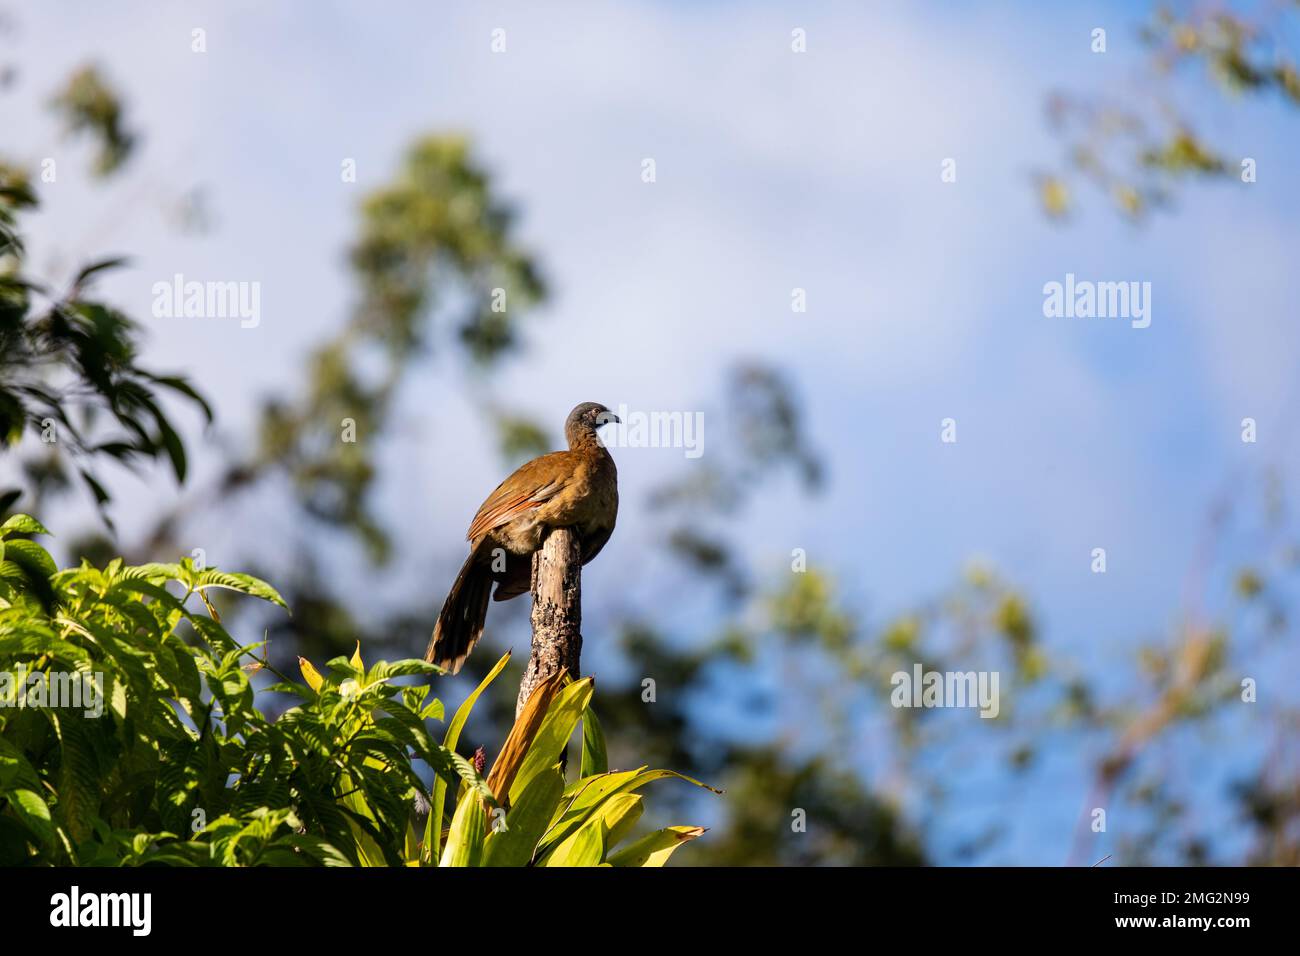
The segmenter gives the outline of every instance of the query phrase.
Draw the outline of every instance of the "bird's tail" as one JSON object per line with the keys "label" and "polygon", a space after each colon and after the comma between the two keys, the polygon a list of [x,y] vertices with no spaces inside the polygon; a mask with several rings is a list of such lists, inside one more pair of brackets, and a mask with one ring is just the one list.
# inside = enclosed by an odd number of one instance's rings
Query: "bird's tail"
{"label": "bird's tail", "polygon": [[453,674],[458,673],[465,660],[482,634],[493,582],[491,566],[479,560],[476,548],[468,557],[457,576],[440,612],[425,656],[425,660],[447,669]]}

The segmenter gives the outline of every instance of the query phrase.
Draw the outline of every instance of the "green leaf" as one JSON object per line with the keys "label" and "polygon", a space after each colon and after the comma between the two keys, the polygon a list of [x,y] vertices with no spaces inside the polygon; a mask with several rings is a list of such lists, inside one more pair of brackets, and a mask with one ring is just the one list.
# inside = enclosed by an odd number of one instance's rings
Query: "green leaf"
{"label": "green leaf", "polygon": [[594,805],[629,782],[648,769],[643,766],[634,770],[622,771],[611,771],[603,774],[582,778],[567,786],[564,796],[569,799],[564,808],[565,816],[571,811],[580,810]]}
{"label": "green leaf", "polygon": [[335,846],[321,838],[306,834],[293,834],[282,838],[287,844],[300,849],[325,867],[351,867],[351,862]]}
{"label": "green leaf", "polygon": [[605,844],[607,852],[629,835],[632,829],[639,820],[644,810],[644,797],[637,794],[618,794],[601,805],[599,813],[607,828]]}
{"label": "green leaf", "polygon": [[592,709],[589,705],[583,713],[583,745],[579,776],[585,777],[608,772],[608,762],[604,733]]}
{"label": "green leaf", "polygon": [[551,861],[558,859],[570,859],[580,846],[585,848],[585,831],[594,830],[599,833],[602,856],[626,836],[641,816],[643,799],[640,795],[622,794],[611,798],[592,810],[580,826],[569,836],[557,844],[541,858],[542,865],[595,865],[590,863],[574,864],[558,864]]}
{"label": "green leaf", "polygon": [[14,539],[6,542],[5,559],[14,563],[30,574],[46,579],[54,576],[58,570],[56,564],[46,550],[34,542],[24,539]]}
{"label": "green leaf", "polygon": [[542,861],[542,865],[548,867],[589,867],[598,865],[603,859],[605,852],[606,824],[600,817],[596,817],[580,828],[560,845]]}
{"label": "green leaf", "polygon": [[484,866],[499,867],[520,867],[528,865],[538,842],[548,826],[564,788],[564,778],[557,767],[537,775],[520,796],[518,803],[511,808],[505,819],[505,830],[490,832],[485,843]]}
{"label": "green leaf", "polygon": [[180,601],[163,587],[144,578],[134,579],[128,578],[115,582],[111,591],[128,591],[134,594],[142,594],[153,598],[169,609],[185,614],[184,608]]}
{"label": "green leaf", "polygon": [[183,442],[171,424],[161,412],[154,408],[155,421],[159,431],[159,437],[171,463],[178,482],[184,483],[187,472],[187,460]]}
{"label": "green leaf", "polygon": [[619,867],[663,867],[674,851],[681,845],[702,835],[706,831],[703,827],[681,826],[671,826],[649,834],[608,858],[609,864]]}
{"label": "green leaf", "polygon": [[465,793],[456,809],[449,832],[447,843],[439,863],[439,867],[472,867],[480,865],[486,829],[486,813],[483,802],[477,793],[471,790]]}
{"label": "green leaf", "polygon": [[56,638],[46,629],[11,629],[7,628],[0,629],[0,655],[49,655],[62,662],[71,664],[91,660],[91,655],[79,646]]}
{"label": "green leaf", "polygon": [[31,534],[39,534],[47,535],[51,533],[39,522],[30,516],[23,514],[16,514],[9,517],[0,527],[0,539],[12,533]]}
{"label": "green leaf", "polygon": [[41,785],[35,770],[21,751],[2,737],[0,737],[0,793],[10,789],[39,789]]}
{"label": "green leaf", "polygon": [[652,770],[642,767],[632,771],[617,771],[583,779],[569,786],[565,793],[565,799],[552,821],[552,826],[543,839],[542,852],[564,840],[586,821],[595,808],[617,795],[630,793],[653,781],[668,778],[676,778],[716,793],[720,792],[692,778],[667,770]]}
{"label": "green leaf", "polygon": [[130,261],[124,257],[112,257],[94,262],[79,271],[73,282],[73,286],[80,286],[97,273],[103,271],[116,268],[126,264]]}
{"label": "green leaf", "polygon": [[556,763],[571,737],[582,714],[589,704],[595,685],[591,678],[584,678],[565,687],[552,703],[511,785],[509,797],[512,805],[533,778]]}
{"label": "green leaf", "polygon": [[642,768],[631,781],[626,782],[617,788],[617,792],[621,793],[630,792],[656,780],[672,778],[681,780],[719,795],[723,792],[696,779],[674,771],[663,769],[650,770]]}
{"label": "green leaf", "polygon": [[96,747],[104,739],[93,732],[97,722],[82,719],[80,714],[65,720],[56,709],[51,709],[48,718],[55,729],[62,746],[62,764],[58,778],[58,816],[76,842],[85,842],[89,837],[100,808],[104,773]]}
{"label": "green leaf", "polygon": [[[499,660],[457,710],[445,733],[443,748],[455,754],[461,732],[479,696],[504,669],[512,654],[508,652]],[[431,809],[426,826],[424,843],[429,861],[438,857],[442,822],[447,790],[447,781],[439,777],[435,781],[431,799]]]}
{"label": "green leaf", "polygon": [[55,840],[55,831],[48,806],[37,793],[23,788],[5,793],[4,797],[8,800],[17,817],[24,825],[42,844],[49,845]]}
{"label": "green leaf", "polygon": [[405,830],[405,835],[403,845],[403,858],[407,865],[419,865],[419,835],[416,830],[413,822],[409,822]]}
{"label": "green leaf", "polygon": [[564,799],[556,810],[548,830],[543,839],[542,853],[569,836],[587,820],[594,809],[608,797],[636,779],[646,768],[642,767],[636,770],[612,772],[583,779],[572,785],[565,792]]}
{"label": "green leaf", "polygon": [[212,408],[203,396],[199,393],[183,378],[172,376],[157,376],[141,369],[137,371],[145,378],[179,393],[187,397],[197,404],[203,412],[208,423],[214,421],[214,414]]}
{"label": "green leaf", "polygon": [[288,610],[288,606],[279,593],[269,584],[251,575],[241,573],[225,572],[210,568],[198,575],[194,585],[194,590],[201,591],[214,588],[227,589],[264,599]]}

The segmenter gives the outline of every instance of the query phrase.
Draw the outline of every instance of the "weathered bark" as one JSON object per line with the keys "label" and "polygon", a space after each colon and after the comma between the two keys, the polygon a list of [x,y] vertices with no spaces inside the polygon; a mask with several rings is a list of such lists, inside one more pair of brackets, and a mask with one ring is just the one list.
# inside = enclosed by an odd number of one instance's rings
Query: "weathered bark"
{"label": "weathered bark", "polygon": [[530,659],[520,686],[516,711],[518,718],[534,688],[565,667],[576,680],[580,672],[581,632],[581,551],[577,535],[570,528],[555,528],[549,532],[540,549],[533,555],[532,576],[532,643]]}

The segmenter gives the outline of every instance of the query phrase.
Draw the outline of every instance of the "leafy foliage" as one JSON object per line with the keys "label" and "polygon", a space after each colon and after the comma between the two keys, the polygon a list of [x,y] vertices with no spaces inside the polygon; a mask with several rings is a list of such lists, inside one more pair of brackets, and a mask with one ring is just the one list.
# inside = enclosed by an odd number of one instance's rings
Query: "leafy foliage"
{"label": "leafy foliage", "polygon": [[[591,677],[571,682],[563,672],[538,687],[519,716],[487,780],[496,805],[468,786],[463,786],[440,858],[441,866],[662,866],[679,846],[705,833],[702,827],[674,826],[658,829],[619,847],[632,833],[643,812],[643,796],[635,791],[654,781],[671,777],[710,790],[698,781],[678,773],[641,767],[627,771],[608,771],[604,735],[590,707],[594,686]],[[580,721],[582,725],[580,770],[573,780],[565,778],[566,753]],[[510,658],[507,653],[461,708],[464,716]],[[425,844],[438,848],[437,827],[430,826]],[[431,821],[439,820],[441,803],[436,802]]]}
{"label": "leafy foliage", "polygon": [[[34,518],[15,514],[0,531],[0,865],[415,865],[433,863],[442,837],[443,804],[448,785],[458,788],[458,802],[441,858],[443,865],[578,865],[601,862],[640,814],[641,798],[631,792],[667,772],[607,773],[600,762],[604,747],[593,719],[586,728],[582,779],[565,787],[558,757],[591,701],[592,681],[550,684],[509,742],[489,779],[453,748],[481,688],[459,710],[442,744],[432,739],[427,722],[443,718],[443,707],[426,685],[401,685],[399,679],[434,675],[439,669],[418,659],[365,666],[359,652],[329,661],[325,675],[302,659],[303,684],[283,678],[266,690],[297,700],[274,721],[255,706],[251,674],[275,668],[256,654],[265,644],[241,645],[226,631],[212,602],[212,591],[230,590],[284,606],[273,587],[249,575],[199,568],[190,562],[57,569],[50,555],[28,536],[48,533]],[[655,864],[701,829],[684,828],[667,847],[662,836],[630,847],[611,862]],[[433,806],[421,841],[416,806],[429,804],[419,764],[434,772]],[[502,824],[488,833],[488,815]]]}
{"label": "leafy foliage", "polygon": [[[127,465],[156,460],[168,461],[178,481],[183,481],[188,470],[185,446],[165,407],[160,393],[171,393],[194,405],[211,421],[212,409],[184,377],[155,373],[138,365],[138,326],[121,312],[86,295],[89,284],[98,274],[122,264],[120,259],[106,259],[83,267],[65,293],[57,295],[21,274],[24,249],[16,224],[17,212],[35,206],[36,200],[25,177],[16,170],[0,168],[0,351],[0,444],[13,447],[28,434],[47,452],[42,466],[48,482],[67,483],[65,469],[71,467],[102,510],[111,498],[96,474],[95,459],[109,459]],[[0,490],[0,512],[20,497],[20,489]]]}
{"label": "leafy foliage", "polygon": [[[356,534],[376,561],[388,557],[388,536],[371,511],[367,497],[375,479],[374,448],[390,427],[396,394],[413,361],[434,342],[435,318],[455,326],[454,347],[478,366],[487,366],[518,345],[517,317],[546,293],[533,260],[515,243],[512,212],[492,195],[489,177],[475,162],[463,138],[428,136],[413,143],[393,181],[368,195],[362,205],[360,235],[349,256],[360,296],[346,325],[308,359],[309,377],[297,398],[274,398],[264,406],[259,449],[249,460],[230,470],[229,486],[238,486],[268,472],[281,471],[291,479],[302,507],[313,519]],[[504,440],[510,449],[536,444],[536,429],[516,417],[501,415]],[[338,442],[337,430],[344,419],[353,422],[362,441]]]}
{"label": "leafy foliage", "polygon": [[[1126,807],[1115,858],[1125,862],[1247,862],[1295,865],[1300,858],[1296,709],[1283,700],[1246,727],[1253,740],[1273,739],[1268,758],[1234,790],[1245,826],[1188,811],[1190,787],[1166,771],[1186,764],[1190,732],[1241,735],[1229,678],[1286,665],[1286,593],[1299,563],[1294,543],[1248,541],[1261,561],[1236,581],[1241,617],[1208,630],[1188,625],[1150,636],[1132,680],[1108,694],[1087,663],[1057,659],[1033,616],[1033,603],[983,571],[873,625],[848,596],[863,579],[861,567],[812,567],[802,576],[766,575],[738,528],[757,519],[760,480],[783,469],[814,489],[821,457],[798,440],[802,431],[778,373],[742,366],[730,383],[729,439],[653,500],[666,524],[665,545],[691,579],[690,599],[717,598],[723,617],[699,615],[707,630],[665,621],[661,610],[683,598],[679,578],[660,585],[644,610],[593,608],[602,629],[619,636],[619,653],[673,691],[648,708],[636,680],[602,683],[601,716],[609,735],[606,761],[669,765],[724,785],[736,798],[712,802],[724,817],[688,859],[716,863],[897,863],[1004,860],[1005,804],[990,802],[989,828],[953,845],[934,826],[965,793],[953,784],[972,758],[1007,761],[1011,791],[1043,752],[1091,754],[1099,794],[1112,794]],[[391,179],[362,202],[352,263],[355,308],[314,357],[300,388],[265,405],[260,447],[231,459],[221,490],[162,519],[154,541],[181,541],[180,528],[199,506],[228,508],[230,492],[268,473],[290,477],[294,495],[280,502],[367,542],[376,558],[385,556],[388,537],[365,503],[384,475],[372,439],[397,432],[394,397],[423,352],[439,346],[478,371],[521,342],[520,310],[544,292],[483,169],[462,140],[430,136],[416,142]],[[1239,4],[1241,29],[1217,20],[1229,8],[1215,2],[1181,16],[1160,12],[1147,37],[1157,75],[1112,97],[1054,97],[1049,113],[1065,140],[1064,168],[1038,177],[1043,206],[1053,217],[1071,214],[1079,182],[1094,184],[1128,219],[1139,221],[1189,182],[1220,180],[1235,172],[1230,145],[1200,138],[1197,127],[1221,134],[1223,125],[1177,107],[1172,79],[1201,63],[1232,92],[1296,99],[1294,57],[1285,51],[1294,5]],[[269,573],[291,596],[295,617],[271,623],[271,636],[323,659],[362,642],[401,654],[422,645],[436,607],[424,582],[403,607],[352,609],[329,575],[312,573],[322,529],[305,526],[310,546]],[[865,755],[862,729],[891,671],[915,661],[965,668],[971,658],[1014,674],[1016,705],[977,739],[943,713],[886,709]],[[464,802],[461,780],[438,775],[422,842],[407,835],[400,858],[430,864],[441,859],[449,818],[463,805],[490,829],[493,805]],[[292,807],[278,803],[225,823],[210,842],[224,858],[247,861],[268,836],[303,823]],[[450,724],[441,746],[456,751],[473,708],[477,728],[509,729],[514,697],[489,679]],[[0,177],[0,271],[10,277],[22,250],[14,213],[33,198],[24,176],[12,170]],[[544,433],[524,420],[495,411],[508,458],[542,450]],[[42,595],[41,549],[11,532],[4,581],[33,566],[30,594]],[[737,687],[747,732],[738,736],[692,703]],[[506,809],[521,826],[573,782],[543,771],[530,798]],[[16,827],[53,832],[29,794],[0,809],[0,835]],[[461,860],[495,846],[516,846],[487,832],[460,845]],[[356,418],[363,441],[341,446],[334,430],[341,415]],[[325,693],[342,697],[356,679],[325,668]],[[670,788],[660,795],[694,815],[695,788]],[[805,808],[814,824],[797,836],[790,831],[790,808]],[[8,282],[0,304],[7,316],[26,287]],[[580,778],[598,775],[595,746],[583,752]],[[507,287],[508,311],[492,313],[488,291]],[[142,830],[131,839],[135,853],[148,852],[155,838]],[[1076,862],[1096,860],[1083,827]],[[480,655],[463,672],[472,681],[491,661]],[[799,734],[764,734],[776,718]],[[371,569],[359,569],[360,592],[378,580]],[[1274,547],[1291,558],[1272,567],[1264,560]],[[1194,619],[1196,608],[1180,608],[1172,617]],[[35,777],[30,792],[54,797]],[[583,719],[584,746],[596,722]],[[478,407],[494,409],[489,390]]]}
{"label": "leafy foliage", "polygon": [[125,127],[123,104],[95,66],[85,66],[73,73],[63,88],[52,100],[52,105],[62,116],[69,131],[74,134],[87,133],[97,141],[97,152],[94,167],[97,176],[107,176],[118,170],[130,156],[136,144],[136,135]]}
{"label": "leafy foliage", "polygon": [[[416,758],[446,777],[481,785],[471,766],[430,739],[424,721],[442,714],[426,687],[397,687],[392,679],[435,670],[419,660],[362,667],[358,656],[329,662],[334,680],[311,687],[285,681],[271,689],[300,701],[273,722],[255,706],[250,674],[269,666],[253,656],[260,645],[240,645],[223,627],[208,595],[216,589],[232,590],[283,605],[274,588],[247,575],[198,568],[191,561],[126,568],[117,560],[101,570],[88,565],[59,571],[42,547],[24,536],[45,531],[27,516],[14,516],[3,527],[4,562],[0,565],[0,670],[22,679],[10,682],[0,728],[0,862],[72,864],[320,864],[399,863],[413,792],[423,786],[412,762]],[[52,698],[34,706],[31,691],[51,677],[82,682],[81,699]],[[196,595],[204,611],[189,609]]]}
{"label": "leafy foliage", "polygon": [[1191,175],[1220,180],[1240,173],[1230,148],[1216,146],[1197,131],[1192,113],[1181,106],[1175,83],[1197,65],[1229,97],[1276,95],[1281,102],[1300,107],[1300,53],[1292,40],[1299,15],[1295,4],[1207,3],[1184,10],[1160,3],[1138,37],[1147,50],[1148,69],[1139,87],[1111,96],[1056,93],[1048,101],[1048,116],[1055,131],[1067,141],[1064,167],[1036,175],[1036,188],[1043,211],[1054,220],[1069,217],[1076,204],[1076,182],[1082,180],[1104,192],[1120,215],[1134,223],[1145,219],[1152,210],[1170,207],[1180,182]]}

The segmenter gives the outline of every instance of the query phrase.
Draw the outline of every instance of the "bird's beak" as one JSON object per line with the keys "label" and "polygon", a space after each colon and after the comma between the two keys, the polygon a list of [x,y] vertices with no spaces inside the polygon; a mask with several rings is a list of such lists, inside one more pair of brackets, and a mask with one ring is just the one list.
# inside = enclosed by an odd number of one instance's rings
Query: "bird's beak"
{"label": "bird's beak", "polygon": [[599,414],[597,420],[597,427],[612,423],[617,424],[621,424],[621,419],[615,414],[607,410]]}

